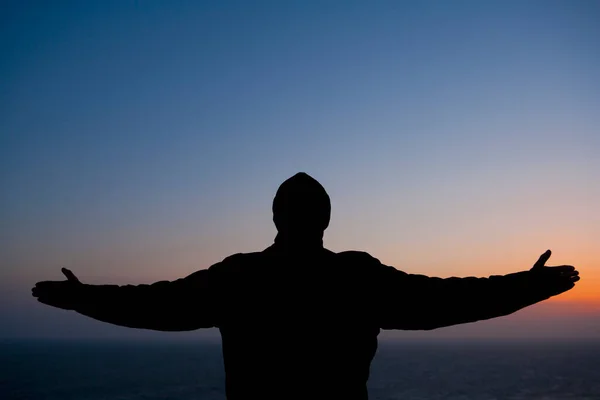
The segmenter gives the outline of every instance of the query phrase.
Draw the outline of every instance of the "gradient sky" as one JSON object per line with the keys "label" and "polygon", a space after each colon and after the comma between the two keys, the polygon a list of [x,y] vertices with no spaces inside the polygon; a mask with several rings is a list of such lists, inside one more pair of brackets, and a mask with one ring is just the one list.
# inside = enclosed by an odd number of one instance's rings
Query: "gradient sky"
{"label": "gradient sky", "polygon": [[270,207],[276,189],[283,180],[303,170],[324,184],[332,199],[332,221],[324,240],[331,250],[360,249],[403,271],[437,276],[484,276],[527,270],[548,247],[554,251],[548,265],[571,264],[579,268],[583,279],[571,292],[508,317],[415,335],[419,337],[600,337],[600,211],[600,39],[600,3],[593,1],[388,1],[255,1],[90,1],[3,1],[0,14],[0,337],[150,337],[166,335],[115,327],[36,303],[29,290],[37,280],[61,280],[60,266],[68,266],[86,283],[144,283],[182,277],[235,253],[261,250],[271,244],[275,234]]}

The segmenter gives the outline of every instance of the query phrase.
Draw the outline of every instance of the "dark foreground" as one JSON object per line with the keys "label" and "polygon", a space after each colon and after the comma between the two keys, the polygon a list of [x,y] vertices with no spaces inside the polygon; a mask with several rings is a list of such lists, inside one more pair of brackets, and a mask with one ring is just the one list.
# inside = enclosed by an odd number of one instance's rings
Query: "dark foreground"
{"label": "dark foreground", "polygon": [[[383,341],[372,365],[369,387],[370,399],[436,400],[449,399],[489,400],[496,399],[567,400],[600,399],[600,342],[481,342],[471,343],[456,341],[441,342],[397,341]],[[219,342],[184,342],[48,341],[0,341],[0,398],[12,400],[90,400],[111,399],[120,400],[187,399],[225,400],[223,366]]]}

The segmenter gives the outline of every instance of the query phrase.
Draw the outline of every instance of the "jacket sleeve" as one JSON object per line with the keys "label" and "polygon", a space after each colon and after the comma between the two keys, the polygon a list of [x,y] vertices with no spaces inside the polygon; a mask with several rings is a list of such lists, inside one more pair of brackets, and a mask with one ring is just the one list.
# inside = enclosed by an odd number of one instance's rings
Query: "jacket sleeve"
{"label": "jacket sleeve", "polygon": [[376,301],[375,307],[380,329],[429,330],[459,324],[473,322],[508,315],[526,307],[546,299],[553,295],[534,272],[524,271],[501,276],[491,276],[487,278],[465,277],[438,278],[406,273],[377,262],[373,284]]}
{"label": "jacket sleeve", "polygon": [[75,311],[97,320],[125,327],[155,330],[160,331],[185,331],[211,327],[215,326],[216,309],[214,294],[216,284],[214,269],[218,264],[214,264],[211,268],[198,271],[186,277],[173,281],[162,281],[151,284],[116,286],[118,285],[82,285],[78,291]]}

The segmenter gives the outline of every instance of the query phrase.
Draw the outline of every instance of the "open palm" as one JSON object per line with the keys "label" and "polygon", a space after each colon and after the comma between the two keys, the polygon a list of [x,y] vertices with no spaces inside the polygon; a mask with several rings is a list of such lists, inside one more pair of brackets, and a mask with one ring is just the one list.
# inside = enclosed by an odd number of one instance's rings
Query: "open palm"
{"label": "open palm", "polygon": [[71,271],[63,267],[61,270],[68,280],[62,281],[44,281],[36,283],[35,287],[32,288],[32,295],[37,298],[39,302],[55,307],[70,310],[74,309],[78,299],[78,295],[83,284],[79,280]]}
{"label": "open palm", "polygon": [[542,285],[544,291],[547,291],[550,296],[554,296],[572,289],[580,278],[579,273],[574,266],[567,265],[555,266],[545,266],[545,264],[551,256],[551,251],[549,250],[542,254],[538,260],[531,269],[534,274],[536,283],[538,283]]}

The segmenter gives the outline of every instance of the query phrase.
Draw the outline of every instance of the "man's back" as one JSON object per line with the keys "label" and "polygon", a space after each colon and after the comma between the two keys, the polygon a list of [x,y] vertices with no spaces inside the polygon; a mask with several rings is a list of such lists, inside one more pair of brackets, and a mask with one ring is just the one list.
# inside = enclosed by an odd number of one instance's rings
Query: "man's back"
{"label": "man's back", "polygon": [[485,278],[441,278],[408,274],[386,265],[364,252],[334,253],[323,248],[323,234],[329,223],[330,200],[323,187],[308,175],[300,173],[285,181],[278,190],[273,203],[273,219],[278,232],[273,245],[262,252],[232,255],[212,266],[171,282],[163,281],[148,285],[88,285],[81,283],[70,270],[63,269],[67,282],[38,282],[31,292],[41,303],[74,311],[98,320],[126,327],[167,331],[182,331],[216,327],[221,330],[226,374],[228,400],[252,399],[315,398],[366,399],[369,368],[377,347],[377,335],[381,329],[426,330],[502,316],[571,289],[580,277],[572,266],[543,267],[551,252],[544,253],[532,270]]}
{"label": "man's back", "polygon": [[373,295],[369,287],[368,258],[359,253],[349,252],[336,254],[325,249],[302,256],[286,254],[272,247],[263,252],[235,255],[214,266],[212,271],[218,286],[215,303],[219,309],[216,323],[222,334],[228,398],[325,398],[329,397],[367,399],[366,385],[371,361],[376,351],[379,328],[375,319]]}

